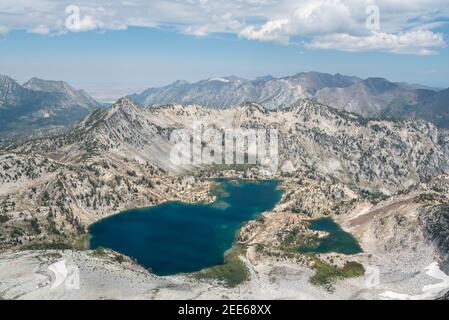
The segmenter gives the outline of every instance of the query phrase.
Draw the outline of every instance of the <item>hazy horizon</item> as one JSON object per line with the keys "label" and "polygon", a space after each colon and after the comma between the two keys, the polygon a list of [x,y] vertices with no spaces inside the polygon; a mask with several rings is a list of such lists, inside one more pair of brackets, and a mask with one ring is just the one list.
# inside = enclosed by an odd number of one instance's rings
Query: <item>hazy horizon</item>
{"label": "hazy horizon", "polygon": [[362,3],[348,0],[327,0],[301,1],[281,0],[276,2],[258,1],[156,0],[148,2],[138,0],[130,1],[60,1],[56,2],[23,0],[19,1],[5,0],[0,3],[0,72],[23,82],[32,77],[65,81],[88,92],[99,100],[113,100],[121,95],[166,85],[178,80],[193,82],[212,77],[232,75],[250,79],[269,74],[280,77],[311,70],[326,73],[352,75],[362,78],[382,77],[394,82],[406,82],[441,88],[449,88],[449,51],[447,44],[449,29],[449,0],[409,1],[405,4],[389,0]]}
{"label": "hazy horizon", "polygon": [[28,78],[18,78],[13,75],[0,72],[0,75],[6,75],[23,84],[34,77],[46,80],[59,81],[63,81],[77,89],[81,89],[85,91],[94,98],[100,102],[107,103],[114,102],[120,98],[135,93],[140,93],[150,88],[157,88],[167,86],[177,81],[186,81],[190,83],[195,83],[201,81],[215,78],[236,77],[251,81],[263,76],[272,76],[276,78],[280,78],[293,76],[299,73],[315,72],[334,75],[339,74],[346,76],[356,77],[361,79],[374,78],[384,78],[389,81],[396,83],[404,83],[426,87],[430,89],[441,90],[445,89],[449,86],[434,86],[422,83],[411,82],[399,79],[400,80],[394,80],[380,76],[370,76],[364,77],[352,74],[345,74],[340,72],[334,73],[312,70],[305,70],[283,75],[266,74],[250,77],[246,77],[234,74],[224,75],[212,75],[208,77],[190,80],[179,78],[174,78],[165,83],[150,85],[141,84],[131,85],[121,85],[120,83],[108,82],[103,83],[79,82],[72,82],[65,79],[57,79],[43,78],[35,76],[31,76]]}

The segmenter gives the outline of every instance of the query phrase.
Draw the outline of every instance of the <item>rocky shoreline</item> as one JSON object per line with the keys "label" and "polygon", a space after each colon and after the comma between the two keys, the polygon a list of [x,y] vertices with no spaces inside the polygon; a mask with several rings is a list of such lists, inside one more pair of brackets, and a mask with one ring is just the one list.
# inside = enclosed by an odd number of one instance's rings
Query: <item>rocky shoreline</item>
{"label": "rocky shoreline", "polygon": [[[193,275],[179,275],[164,277],[155,276],[126,258],[120,260],[114,252],[98,255],[95,251],[51,250],[23,251],[0,254],[0,294],[3,299],[63,299],[67,298],[84,299],[174,299],[178,298],[207,299],[261,299],[373,299],[412,298],[420,295],[425,286],[438,283],[438,279],[426,274],[426,268],[435,263],[442,263],[442,257],[435,246],[425,240],[425,231],[420,228],[419,213],[430,205],[429,200],[423,200],[423,192],[415,192],[397,199],[390,199],[368,207],[366,200],[353,203],[353,207],[345,215],[331,215],[343,228],[356,236],[364,251],[357,255],[323,254],[311,256],[294,253],[290,250],[306,239],[316,237],[316,233],[306,228],[310,217],[289,211],[291,199],[288,192],[296,181],[287,177],[280,187],[287,188],[283,198],[273,210],[262,215],[259,219],[246,223],[240,231],[235,244],[246,248],[238,255],[248,271],[248,279],[232,287],[213,279],[199,278]],[[49,289],[52,275],[47,266],[60,260],[75,264],[80,271],[81,285],[79,290]],[[366,273],[362,276],[331,279],[331,286],[313,284],[310,279],[318,272],[315,259],[336,268],[341,268],[351,261],[362,264]],[[449,288],[444,286],[425,297],[436,298],[443,295]],[[309,194],[316,186],[310,187],[302,192]],[[118,282],[123,290],[114,291]],[[11,268],[12,264],[20,266],[18,270]],[[48,285],[39,285],[43,281]],[[383,219],[376,218],[381,214]],[[336,205],[332,201],[329,206]]]}
{"label": "rocky shoreline", "polygon": [[[221,298],[306,299],[393,299],[435,298],[447,292],[445,275],[439,268],[446,269],[448,229],[446,209],[449,197],[447,132],[422,121],[401,121],[369,120],[307,100],[299,102],[284,110],[273,112],[253,104],[224,110],[205,109],[198,106],[168,106],[147,110],[142,109],[124,97],[110,108],[93,113],[67,134],[28,141],[0,151],[0,298],[62,299],[70,297],[81,299],[122,299]],[[239,270],[239,282],[227,287],[222,274],[229,274],[226,265],[197,275],[157,277],[113,253],[99,256],[95,251],[81,250],[88,225],[114,213],[175,200],[190,202],[213,202],[210,177],[254,179],[281,179],[284,192],[281,200],[273,210],[244,225],[227,257],[232,270]],[[199,119],[213,126],[224,125],[240,128],[274,127],[279,129],[279,173],[273,177],[253,166],[176,167],[166,159],[172,145],[168,138],[174,128],[186,126]],[[294,250],[297,246],[327,235],[308,229],[308,221],[322,217],[330,217],[358,240],[364,252],[355,255],[329,254],[304,255]],[[85,282],[78,291],[50,290],[51,284],[35,286],[52,275],[45,268],[60,260],[75,261]]]}

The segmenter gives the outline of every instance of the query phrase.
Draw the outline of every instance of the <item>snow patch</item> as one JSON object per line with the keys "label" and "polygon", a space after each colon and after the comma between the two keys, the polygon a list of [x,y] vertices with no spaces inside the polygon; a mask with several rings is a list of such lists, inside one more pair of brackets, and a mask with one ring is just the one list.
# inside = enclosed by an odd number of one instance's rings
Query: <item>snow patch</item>
{"label": "snow patch", "polygon": [[223,78],[209,78],[208,81],[217,81],[227,83],[231,82],[230,81],[230,80]]}
{"label": "snow patch", "polygon": [[449,276],[440,270],[438,262],[434,262],[425,268],[426,274],[432,278],[442,280],[438,283],[424,286],[422,289],[422,293],[417,295],[411,295],[399,293],[391,291],[387,291],[379,295],[383,299],[406,300],[421,300],[432,299],[438,296],[441,291],[449,289]]}

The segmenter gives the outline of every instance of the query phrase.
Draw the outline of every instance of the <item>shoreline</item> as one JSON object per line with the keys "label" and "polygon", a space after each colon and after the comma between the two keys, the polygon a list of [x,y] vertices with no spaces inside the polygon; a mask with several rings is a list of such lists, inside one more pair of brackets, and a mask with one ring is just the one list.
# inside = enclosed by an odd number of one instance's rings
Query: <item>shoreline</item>
{"label": "shoreline", "polygon": [[[156,209],[161,206],[166,204],[195,205],[202,205],[209,206],[213,209],[217,208],[214,204],[219,204],[225,200],[220,198],[220,195],[226,198],[230,195],[221,188],[225,188],[225,184],[244,183],[259,183],[269,182],[277,184],[273,192],[279,193],[279,199],[273,205],[272,209],[274,209],[282,199],[282,190],[279,188],[280,180],[243,179],[237,178],[210,178],[211,183],[209,190],[210,198],[215,200],[212,202],[207,203],[201,202],[189,203],[176,200],[177,201],[166,201],[150,207],[132,209],[115,214],[101,219],[88,226],[89,233],[87,235],[90,240],[93,236],[90,232],[91,228],[97,224],[106,222],[108,219],[112,219],[118,215],[125,215],[132,212],[136,212],[151,209]],[[229,252],[234,252],[239,247],[238,242],[238,237],[243,227],[248,223],[258,218],[263,214],[271,211],[271,209],[260,212],[257,212],[249,218],[249,220],[242,221],[236,228],[231,245],[227,248],[223,254],[223,263],[211,265],[203,268],[197,271],[185,272],[180,272],[167,275],[178,275],[182,274],[193,275],[201,273],[206,270],[226,265],[227,257]],[[136,257],[127,256],[125,252],[115,251],[118,253],[128,257],[138,263]],[[98,246],[97,248],[100,248],[114,251],[114,249],[107,246]],[[140,265],[144,268],[151,270],[151,266]],[[96,250],[96,248],[89,248],[91,250]]]}
{"label": "shoreline", "polygon": [[[291,209],[298,196],[314,197],[315,183],[310,186],[307,180],[298,188],[294,179],[286,178],[278,186],[284,190],[280,200],[272,210],[261,213],[258,218],[244,222],[237,230],[230,251],[243,243],[244,251],[238,256],[249,273],[249,278],[235,287],[228,287],[219,280],[211,278],[197,279],[195,273],[171,275],[159,277],[126,257],[123,265],[111,258],[99,261],[92,250],[76,251],[24,251],[4,253],[0,254],[0,267],[9,268],[8,255],[16,263],[22,263],[20,259],[33,259],[28,262],[35,268],[43,263],[39,257],[54,253],[71,260],[74,256],[81,267],[93,264],[97,271],[89,268],[84,276],[91,282],[84,291],[70,294],[77,298],[96,297],[101,294],[94,288],[100,284],[111,288],[116,285],[113,279],[101,274],[102,268],[113,268],[116,277],[126,276],[134,280],[123,284],[128,292],[126,296],[115,295],[111,290],[106,295],[111,298],[164,299],[179,298],[201,298],[220,299],[224,293],[227,297],[239,299],[254,298],[340,299],[347,299],[357,297],[361,299],[382,299],[382,293],[389,292],[397,293],[386,297],[394,298],[406,293],[412,297],[420,294],[421,287],[436,282],[424,272],[428,266],[439,261],[439,256],[433,247],[427,244],[424,239],[412,243],[404,238],[411,234],[416,237],[420,237],[420,229],[416,228],[416,210],[425,205],[413,201],[421,193],[411,196],[393,197],[366,208],[365,199],[359,199],[345,215],[330,215],[343,230],[352,234],[359,242],[364,252],[356,255],[344,256],[337,254],[319,254],[319,259],[328,263],[332,260],[342,267],[346,261],[358,261],[369,273],[374,265],[379,267],[381,282],[379,288],[368,288],[365,283],[370,274],[362,277],[338,280],[334,283],[334,291],[330,292],[322,287],[311,284],[310,279],[316,271],[306,261],[296,260],[287,256],[276,257],[277,248],[283,243],[276,244],[283,235],[288,235],[297,228],[300,236],[306,236],[314,231],[301,227],[306,221],[321,217],[323,215],[307,215],[294,213]],[[400,228],[394,235],[384,231],[382,225],[373,219],[379,210],[384,210],[383,216],[388,219],[390,225]],[[27,287],[23,287],[24,296],[40,298],[48,294],[48,299],[58,299],[60,292],[44,292]],[[146,294],[132,284],[136,279],[147,284],[149,290],[157,290],[151,295]],[[406,240],[406,246],[394,247],[388,253],[380,250],[384,243],[401,243]],[[12,290],[11,285],[19,285],[10,276],[11,282],[0,285],[0,292]],[[395,214],[401,215],[407,224],[398,226],[394,219]],[[266,253],[257,251],[257,243],[268,245]],[[193,296],[181,296],[186,288],[194,292]],[[29,279],[34,279],[35,275],[27,270]],[[292,287],[293,278],[300,287]],[[400,210],[396,211],[395,203],[401,204]],[[417,246],[415,254],[409,245]],[[5,279],[5,274],[0,271],[0,279]],[[383,235],[378,239],[372,238],[377,234]],[[418,274],[410,279],[409,274]],[[240,236],[250,236],[244,239]]]}

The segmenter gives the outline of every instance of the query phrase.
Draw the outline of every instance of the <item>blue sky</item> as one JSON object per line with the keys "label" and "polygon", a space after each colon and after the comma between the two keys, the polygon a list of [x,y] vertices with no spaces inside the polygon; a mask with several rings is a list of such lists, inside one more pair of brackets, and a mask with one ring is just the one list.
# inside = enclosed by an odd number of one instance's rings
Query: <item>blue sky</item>
{"label": "blue sky", "polygon": [[[364,23],[352,11],[351,1],[323,0],[318,12],[333,21],[319,23],[314,27],[308,24],[306,32],[304,22],[314,22],[320,19],[318,15],[307,16],[315,6],[295,9],[296,19],[294,23],[280,7],[298,2],[281,1],[275,8],[281,13],[272,16],[259,8],[247,7],[258,11],[252,15],[241,15],[231,7],[207,7],[209,14],[191,13],[186,10],[184,15],[166,16],[163,21],[142,20],[137,15],[133,21],[119,16],[120,6],[101,10],[96,7],[81,7],[82,30],[72,32],[65,30],[60,18],[53,18],[48,12],[62,10],[47,6],[41,0],[43,7],[36,7],[33,17],[40,12],[46,12],[45,19],[25,21],[25,16],[15,19],[13,13],[20,13],[21,7],[14,7],[16,2],[27,2],[17,0],[8,7],[3,2],[0,6],[0,74],[7,74],[21,82],[35,76],[46,79],[64,80],[77,87],[82,88],[101,100],[113,100],[122,95],[142,90],[149,87],[166,85],[178,79],[194,81],[216,76],[234,75],[249,78],[265,75],[284,76],[303,71],[316,71],[354,75],[361,77],[379,76],[395,81],[403,81],[439,87],[449,87],[449,51],[446,45],[446,40],[449,30],[447,23],[447,13],[443,7],[429,19],[425,6],[412,9],[395,7],[386,0],[380,12],[385,12],[383,29],[372,34],[352,25]],[[402,11],[410,14],[407,20],[400,20],[397,15]],[[212,9],[226,15],[215,21]],[[105,14],[108,10],[117,12],[110,22]],[[201,0],[196,4],[200,10],[209,1]],[[180,0],[174,1],[172,5],[186,4]],[[432,1],[445,6],[447,1]],[[340,14],[342,21],[333,18]],[[347,21],[347,14],[355,21]]]}

